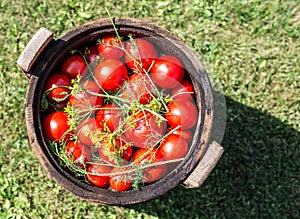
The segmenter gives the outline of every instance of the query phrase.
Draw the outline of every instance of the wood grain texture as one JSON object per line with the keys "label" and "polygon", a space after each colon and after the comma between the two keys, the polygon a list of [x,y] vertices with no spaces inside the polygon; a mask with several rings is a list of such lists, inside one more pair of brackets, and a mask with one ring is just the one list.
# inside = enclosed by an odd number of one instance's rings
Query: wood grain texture
{"label": "wood grain texture", "polygon": [[201,186],[215,166],[224,152],[224,148],[219,144],[215,141],[213,141],[208,147],[205,154],[204,155],[194,170],[189,176],[183,183],[183,185],[187,188],[197,188]]}
{"label": "wood grain texture", "polygon": [[49,43],[53,38],[53,34],[48,29],[41,27],[28,43],[22,52],[17,61],[17,65],[26,73],[28,73],[34,63],[44,49]]}
{"label": "wood grain texture", "polygon": [[[31,63],[29,71],[31,75],[26,101],[26,121],[28,134],[32,147],[44,168],[47,172],[57,183],[77,197],[96,203],[103,205],[125,205],[143,202],[161,196],[184,181],[196,167],[200,160],[205,154],[210,139],[210,135],[213,119],[213,100],[209,78],[197,55],[185,44],[168,31],[152,23],[129,18],[114,18],[114,22],[118,30],[119,34],[124,36],[130,34],[134,37],[145,37],[167,53],[178,57],[184,64],[186,71],[189,75],[193,84],[196,95],[196,104],[199,111],[198,119],[191,148],[185,159],[177,166],[175,170],[162,179],[150,185],[147,185],[137,190],[133,190],[122,192],[115,192],[108,189],[100,189],[74,177],[71,173],[59,165],[56,157],[52,154],[47,146],[42,129],[42,116],[40,111],[41,99],[45,82],[48,76],[58,68],[60,62],[71,50],[76,49],[95,41],[104,36],[114,34],[114,29],[109,19],[100,19],[75,28],[60,38],[52,41],[42,52],[36,55],[35,62]],[[23,69],[28,71],[27,67]]]}

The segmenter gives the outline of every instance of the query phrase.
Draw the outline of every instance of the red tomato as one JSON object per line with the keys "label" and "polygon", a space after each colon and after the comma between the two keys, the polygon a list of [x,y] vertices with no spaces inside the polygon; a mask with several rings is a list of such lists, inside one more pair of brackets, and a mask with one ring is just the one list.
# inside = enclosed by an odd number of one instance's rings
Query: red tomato
{"label": "red tomato", "polygon": [[101,188],[109,188],[110,176],[105,174],[109,174],[111,172],[111,168],[103,164],[99,163],[95,163],[93,164],[89,164],[87,168],[87,172],[86,177],[89,182],[94,185]]}
{"label": "red tomato", "polygon": [[109,181],[110,186],[113,190],[118,192],[125,191],[131,189],[133,182],[130,178],[130,174],[126,173],[122,173],[128,169],[116,168],[114,168],[112,171],[112,173],[119,173],[120,171],[120,174],[114,175],[112,175]]}
{"label": "red tomato", "polygon": [[87,65],[83,57],[79,55],[70,55],[63,60],[61,66],[61,72],[65,74],[70,78],[73,79],[77,77],[77,75],[82,75],[84,72],[87,66]]}
{"label": "red tomato", "polygon": [[136,147],[145,148],[150,148],[156,145],[161,138],[165,132],[166,130],[166,122],[161,120],[157,117],[151,113],[147,111],[144,112],[140,112],[133,116],[132,115],[132,120],[129,125],[125,126],[125,135]]}
{"label": "red tomato", "polygon": [[120,161],[121,162],[120,158],[116,156],[116,154],[113,150],[113,148],[110,148],[110,149],[103,146],[104,147],[99,147],[98,150],[98,154],[102,161],[106,163],[106,162],[110,164],[117,165],[118,165]]}
{"label": "red tomato", "polygon": [[132,161],[136,163],[142,163],[146,162],[151,163],[158,162],[162,160],[162,156],[157,148],[138,148],[140,149],[136,150],[132,157]]}
{"label": "red tomato", "polygon": [[99,87],[96,82],[90,80],[88,81],[84,81],[81,83],[83,90],[80,91],[70,96],[69,101],[71,106],[72,106],[77,110],[82,112],[83,113],[91,111],[93,111],[96,109],[101,107],[104,99],[102,96],[98,96],[99,94],[103,94],[102,90]]}
{"label": "red tomato", "polygon": [[71,82],[69,78],[66,75],[62,74],[53,74],[55,75],[51,75],[47,80],[45,84],[45,90],[47,91],[51,89],[52,89],[49,93],[47,97],[52,101],[56,103],[61,102],[67,98],[70,92],[70,89],[66,87],[70,87],[71,86]]}
{"label": "red tomato", "polygon": [[93,63],[97,58],[99,55],[98,50],[96,45],[92,45],[90,46],[89,46],[85,49],[84,54],[86,58],[89,63]]}
{"label": "red tomato", "polygon": [[147,183],[152,183],[158,180],[163,178],[163,177],[167,175],[168,170],[168,166],[165,164],[161,164],[153,167],[146,168],[144,172],[143,179],[144,182]]}
{"label": "red tomato", "polygon": [[82,113],[94,111],[99,108],[100,108],[103,102],[103,97],[97,96],[89,95],[85,92],[81,92],[70,96],[69,99],[69,101],[70,105],[74,107],[76,111],[80,111]]}
{"label": "red tomato", "polygon": [[[140,72],[144,72],[142,68],[143,66],[144,70],[148,71],[152,63],[157,57],[157,51],[155,47],[150,42],[146,40],[141,38],[138,38],[131,41],[126,45],[126,51],[131,55],[129,56],[126,52],[125,55],[125,60],[128,67],[134,71]],[[135,63],[134,58],[137,62],[142,64],[142,66],[138,65],[140,64]]]}
{"label": "red tomato", "polygon": [[128,73],[126,68],[124,64],[120,61],[116,59],[106,59],[99,63],[96,68],[94,72],[94,76],[100,86],[104,89],[108,91],[114,91],[120,89],[127,78],[128,77]]}
{"label": "red tomato", "polygon": [[150,80],[147,75],[143,74],[134,74],[129,77],[128,82],[128,86],[124,86],[123,90],[122,95],[123,98],[130,101],[134,100],[138,100],[142,104],[148,104],[153,98],[152,91],[152,87],[150,81]]}
{"label": "red tomato", "polygon": [[66,145],[65,150],[65,152],[68,158],[72,161],[79,167],[83,169],[85,163],[90,161],[91,159],[91,155],[89,149],[85,146],[77,142],[73,141],[69,141]]}
{"label": "red tomato", "polygon": [[89,80],[84,81],[86,80],[83,81],[79,83],[81,84],[83,89],[89,93],[91,95],[93,95],[93,93],[98,94],[100,93],[101,94],[103,93],[101,89],[98,84],[95,81]]}
{"label": "red tomato", "polygon": [[184,77],[184,69],[182,64],[179,59],[173,56],[161,56],[160,58],[156,59],[151,69],[151,77],[154,83],[159,86],[159,87],[168,89],[173,88],[179,85],[182,81]]}
{"label": "red tomato", "polygon": [[172,160],[181,158],[185,157],[188,151],[188,145],[184,138],[179,135],[175,134],[171,134],[165,138],[162,142],[159,147],[160,152],[162,156],[165,160]]}
{"label": "red tomato", "polygon": [[133,154],[133,150],[132,146],[128,146],[125,150],[122,150],[121,158],[122,157],[127,161],[129,161]]}
{"label": "red tomato", "polygon": [[58,111],[50,114],[46,117],[43,123],[43,130],[45,133],[46,138],[47,138],[52,141],[58,141],[62,139],[67,133],[69,128],[68,121],[68,116],[67,114],[63,112]]}
{"label": "red tomato", "polygon": [[[130,160],[133,154],[133,149],[131,145],[128,145],[129,143],[128,139],[124,136],[120,136],[116,138],[116,143],[119,147],[120,148],[119,152],[119,156],[125,160],[128,161]],[[124,149],[125,148],[127,149]]]}
{"label": "red tomato", "polygon": [[121,47],[121,43],[119,39],[115,36],[105,36],[100,42],[98,45],[98,51],[101,56],[105,59],[120,59],[123,57],[124,53],[124,51],[116,47]]}
{"label": "red tomato", "polygon": [[112,133],[117,127],[118,129],[121,120],[122,112],[119,107],[113,104],[107,104],[102,107],[102,109],[98,110],[96,114],[96,120],[103,126],[105,122],[106,125]]}
{"label": "red tomato", "polygon": [[[146,148],[140,148],[133,154],[132,161],[138,164],[145,164],[156,163],[162,161],[163,159],[159,149],[155,148],[148,149]],[[157,165],[145,168],[143,172],[143,182],[148,183],[156,181],[160,179],[166,175],[168,168],[166,164],[159,164],[161,165]]]}
{"label": "red tomato", "polygon": [[196,107],[194,103],[189,100],[185,99],[178,99],[168,104],[168,110],[165,115],[167,120],[167,123],[173,128],[180,126],[182,130],[189,129],[193,127],[196,124],[198,116],[198,112]]}
{"label": "red tomato", "polygon": [[194,96],[194,90],[192,84],[187,80],[183,80],[179,85],[172,90],[172,96],[176,99],[192,99]]}
{"label": "red tomato", "polygon": [[97,119],[91,118],[89,118],[79,123],[77,131],[77,136],[80,142],[86,145],[91,146],[93,145],[93,143],[91,139],[91,135],[98,129],[101,128],[99,124],[96,120]]}
{"label": "red tomato", "polygon": [[179,128],[175,130],[173,129],[175,128],[169,128],[167,131],[167,133],[171,132],[173,134],[177,134],[183,137],[187,142],[189,145],[192,141],[193,137],[193,130],[190,129],[186,130],[181,130],[181,128]]}
{"label": "red tomato", "polygon": [[120,165],[124,163],[129,160],[132,156],[133,152],[133,149],[131,145],[127,145],[129,144],[124,140],[126,138],[123,136],[119,136],[121,137],[117,137],[114,142],[116,144],[112,145],[103,145],[103,147],[100,147],[98,150],[99,157],[105,161],[115,165]]}

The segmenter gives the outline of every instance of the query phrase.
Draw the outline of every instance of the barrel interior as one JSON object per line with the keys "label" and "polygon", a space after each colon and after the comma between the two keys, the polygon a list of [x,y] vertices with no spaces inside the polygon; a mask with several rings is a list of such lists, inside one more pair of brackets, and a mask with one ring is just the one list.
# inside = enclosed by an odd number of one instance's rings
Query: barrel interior
{"label": "barrel interior", "polygon": [[110,190],[98,188],[83,181],[75,178],[58,164],[57,160],[50,151],[47,146],[42,130],[42,117],[40,109],[43,88],[47,78],[51,73],[57,71],[60,62],[71,50],[76,49],[97,41],[101,37],[114,34],[114,30],[109,19],[100,19],[100,20],[89,23],[79,27],[68,33],[64,36],[52,42],[41,56],[31,73],[32,75],[27,95],[26,112],[26,119],[29,137],[34,150],[45,169],[56,182],[73,194],[88,201],[104,205],[124,205],[142,202],[155,198],[162,195],[182,182],[190,174],[205,152],[205,149],[208,143],[211,126],[212,110],[212,99],[211,90],[208,77],[201,64],[197,56],[183,43],[167,31],[153,24],[132,19],[115,19],[114,21],[120,35],[124,36],[131,34],[135,37],[145,37],[157,46],[161,52],[176,56],[181,60],[193,84],[196,95],[195,101],[199,111],[199,115],[192,144],[189,152],[185,159],[174,170],[161,180],[136,190],[131,190],[123,192],[115,192]]}

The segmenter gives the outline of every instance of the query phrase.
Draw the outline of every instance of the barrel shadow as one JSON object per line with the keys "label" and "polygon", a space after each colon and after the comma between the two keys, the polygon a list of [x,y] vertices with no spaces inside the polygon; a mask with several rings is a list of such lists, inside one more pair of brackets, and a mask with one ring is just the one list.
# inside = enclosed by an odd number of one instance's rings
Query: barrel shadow
{"label": "barrel shadow", "polygon": [[272,116],[241,104],[227,97],[226,96],[227,118],[227,122],[224,139],[222,143],[225,149],[224,153],[219,162],[208,178],[199,189],[185,189],[180,185],[159,198],[140,204],[127,207],[161,218],[295,218],[299,217],[299,209],[300,201],[299,194],[300,188],[299,184],[300,154],[300,133],[287,124]]}

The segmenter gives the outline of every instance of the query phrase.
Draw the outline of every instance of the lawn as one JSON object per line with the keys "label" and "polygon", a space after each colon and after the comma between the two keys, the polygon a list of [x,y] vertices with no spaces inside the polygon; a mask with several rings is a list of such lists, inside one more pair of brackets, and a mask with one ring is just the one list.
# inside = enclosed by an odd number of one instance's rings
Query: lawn
{"label": "lawn", "polygon": [[[255,0],[245,1],[143,1],[74,1],[2,0],[0,4],[0,87],[0,142],[0,218],[164,218],[300,218],[300,89],[300,5],[299,1],[285,0],[261,1]],[[145,203],[126,207],[112,206],[101,206],[78,199],[55,183],[42,168],[28,141],[25,123],[24,106],[28,81],[27,76],[16,66],[16,61],[26,44],[40,27],[46,27],[58,38],[78,25],[100,18],[107,17],[106,7],[114,17],[132,17],[151,21],[169,30],[179,37],[197,53],[207,68],[211,79],[225,96],[227,112],[227,124],[222,144],[225,149],[223,156],[209,177],[199,189],[187,190],[180,185],[163,196]]]}

